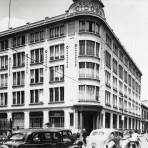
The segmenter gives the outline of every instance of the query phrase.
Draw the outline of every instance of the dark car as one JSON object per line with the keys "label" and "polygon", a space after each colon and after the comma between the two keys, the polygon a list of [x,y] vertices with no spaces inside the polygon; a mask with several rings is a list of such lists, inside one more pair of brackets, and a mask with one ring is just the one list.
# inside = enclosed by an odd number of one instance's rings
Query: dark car
{"label": "dark car", "polygon": [[[35,148],[69,148],[74,147],[73,144],[73,143],[70,139],[68,140],[64,140],[63,135],[58,131],[60,130],[52,129],[25,129],[23,130],[19,130],[13,133],[0,147],[1,148]],[[75,147],[76,148],[78,148],[77,144]]]}
{"label": "dark car", "polygon": [[71,130],[69,129],[59,128],[61,129],[57,129],[57,131],[59,131],[62,136],[64,141],[71,141],[73,145],[74,148],[76,147],[81,148],[83,144],[82,138],[81,140],[79,136],[80,135],[77,135],[73,134]]}

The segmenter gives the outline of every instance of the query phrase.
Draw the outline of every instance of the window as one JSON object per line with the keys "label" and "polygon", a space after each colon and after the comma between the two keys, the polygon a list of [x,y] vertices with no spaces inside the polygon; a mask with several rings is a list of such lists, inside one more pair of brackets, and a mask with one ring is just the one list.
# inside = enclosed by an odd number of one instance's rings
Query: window
{"label": "window", "polygon": [[30,43],[34,43],[44,41],[45,39],[45,31],[43,30],[39,31],[30,33]]}
{"label": "window", "polygon": [[3,51],[8,50],[8,39],[0,41],[0,51]]}
{"label": "window", "polygon": [[86,102],[89,101],[87,102],[92,101],[99,101],[99,87],[88,85],[80,85],[79,88],[79,101],[83,101]]}
{"label": "window", "polygon": [[119,89],[120,93],[123,93],[123,84],[120,80],[119,82]]}
{"label": "window", "polygon": [[50,82],[54,82],[57,81],[55,82],[59,81],[63,81],[64,79],[64,65],[62,65],[58,66],[50,67]]}
{"label": "window", "polygon": [[20,86],[24,85],[25,77],[25,71],[20,71],[18,72],[13,72],[13,86]]}
{"label": "window", "polygon": [[113,107],[116,108],[117,108],[117,96],[115,95],[113,95]]}
{"label": "window", "polygon": [[43,48],[41,48],[37,49],[31,50],[31,64],[34,64],[43,63],[44,59],[44,52]]}
{"label": "window", "polygon": [[127,71],[124,70],[124,82],[127,83]]}
{"label": "window", "polygon": [[118,70],[117,66],[117,62],[114,58],[113,61],[113,71],[116,75],[117,73],[117,68]]}
{"label": "window", "polygon": [[118,48],[116,44],[114,42],[113,47],[113,52],[118,58]]}
{"label": "window", "polygon": [[62,111],[50,111],[49,114],[49,123],[51,123],[51,127],[64,127],[64,111],[60,110]]}
{"label": "window", "polygon": [[106,51],[105,52],[105,62],[107,67],[111,69],[111,54]]}
{"label": "window", "polygon": [[75,22],[72,22],[68,23],[68,35],[74,35],[75,33]]}
{"label": "window", "polygon": [[105,71],[105,84],[110,87],[111,86],[110,83],[111,74],[107,71]]}
{"label": "window", "polygon": [[4,70],[8,69],[8,56],[6,55],[4,56],[0,56],[0,70]]}
{"label": "window", "polygon": [[128,83],[131,88],[131,75],[128,75]]}
{"label": "window", "polygon": [[57,60],[64,59],[64,44],[56,44],[58,45],[50,46],[50,60],[52,61],[53,60]]}
{"label": "window", "polygon": [[122,110],[123,108],[123,98],[119,97],[119,109]]}
{"label": "window", "polygon": [[13,56],[13,67],[20,67],[25,66],[25,52],[20,52],[18,53],[14,53]]}
{"label": "window", "polygon": [[119,66],[119,76],[122,80],[123,78],[123,68],[120,64]]}
{"label": "window", "polygon": [[7,93],[0,93],[0,106],[6,106],[7,104],[8,98],[6,97],[8,97]]}
{"label": "window", "polygon": [[72,113],[70,113],[70,126],[73,126],[74,124],[74,114]]}
{"label": "window", "polygon": [[112,40],[110,36],[107,34],[106,35],[106,43],[111,49],[112,44]]}
{"label": "window", "polygon": [[49,97],[50,95],[49,101],[50,103],[57,102],[64,102],[64,87],[58,87],[54,88],[50,88],[49,90],[49,95],[50,93]]}
{"label": "window", "polygon": [[31,69],[30,72],[30,84],[34,84],[43,83],[43,79],[44,81],[43,76],[43,68],[38,68],[40,69]]}
{"label": "window", "polygon": [[43,89],[37,89],[33,90],[30,90],[30,103],[33,104],[38,104],[42,102],[43,100]]}
{"label": "window", "polygon": [[94,56],[94,51],[95,47],[94,49],[95,46],[95,42],[93,41],[87,41],[86,44],[86,55]]}
{"label": "window", "polygon": [[128,86],[124,85],[124,95],[127,96],[127,87]]}
{"label": "window", "polygon": [[113,76],[113,89],[116,90],[117,90],[117,78]]}
{"label": "window", "polygon": [[119,58],[123,63],[123,58],[124,56],[122,51],[120,50],[119,54]]}
{"label": "window", "polygon": [[13,48],[23,46],[25,45],[25,35],[21,35],[21,36],[14,37],[12,40],[12,46]]}
{"label": "window", "polygon": [[0,74],[0,86],[1,88],[6,87],[7,87],[8,83],[8,74]]}
{"label": "window", "polygon": [[96,42],[88,40],[84,41],[86,40],[80,40],[79,43],[79,55],[82,56],[92,56],[99,57],[100,44]]}
{"label": "window", "polygon": [[100,25],[95,22],[91,21],[87,21],[84,20],[80,21],[79,22],[79,32],[86,32],[98,34],[100,33]]}
{"label": "window", "polygon": [[18,92],[13,92],[13,105],[23,105],[24,103],[25,94],[24,91],[16,91]]}
{"label": "window", "polygon": [[106,91],[105,92],[105,103],[108,107],[109,106],[111,105],[110,96],[110,92]]}
{"label": "window", "polygon": [[64,36],[65,34],[65,26],[63,25],[59,25],[61,26],[57,26],[49,28],[49,37],[50,39]]}

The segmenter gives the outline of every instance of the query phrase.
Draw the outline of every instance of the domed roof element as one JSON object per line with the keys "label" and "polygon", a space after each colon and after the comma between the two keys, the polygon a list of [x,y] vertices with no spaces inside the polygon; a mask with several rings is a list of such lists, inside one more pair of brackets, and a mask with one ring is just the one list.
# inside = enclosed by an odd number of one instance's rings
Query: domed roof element
{"label": "domed roof element", "polygon": [[103,8],[104,6],[101,0],[73,0],[74,3],[70,6],[68,11],[67,12],[69,15],[74,14],[91,14],[96,15],[104,19],[105,19],[105,14]]}

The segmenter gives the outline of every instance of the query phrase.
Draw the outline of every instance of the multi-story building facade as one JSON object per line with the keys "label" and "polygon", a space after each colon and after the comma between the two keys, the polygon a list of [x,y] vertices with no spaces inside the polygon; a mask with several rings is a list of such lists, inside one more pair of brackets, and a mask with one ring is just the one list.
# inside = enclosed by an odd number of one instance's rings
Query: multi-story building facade
{"label": "multi-story building facade", "polygon": [[140,129],[144,132],[147,132],[148,130],[148,100],[143,100],[141,104],[141,122],[142,128]]}
{"label": "multi-story building facade", "polygon": [[52,18],[47,17],[43,20],[33,23],[27,23],[26,25],[16,28],[12,28],[0,33],[0,119],[12,119],[13,127],[27,128],[42,127],[49,122],[51,127],[61,127],[81,129],[84,128],[88,131],[97,128],[105,127],[108,128],[140,128],[140,117],[141,111],[140,107],[141,81],[141,72],[114,33],[106,21],[103,8],[104,6],[101,0],[73,0],[74,3],[71,5],[66,13]]}

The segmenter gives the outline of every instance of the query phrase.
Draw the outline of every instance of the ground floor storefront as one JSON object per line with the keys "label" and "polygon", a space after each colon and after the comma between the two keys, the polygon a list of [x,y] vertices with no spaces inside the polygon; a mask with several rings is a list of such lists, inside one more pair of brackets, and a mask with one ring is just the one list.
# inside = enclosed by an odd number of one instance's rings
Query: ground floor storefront
{"label": "ground floor storefront", "polygon": [[89,133],[94,129],[101,128],[105,128],[126,129],[140,129],[140,119],[135,116],[130,116],[127,114],[122,114],[118,112],[108,111],[110,110],[103,109],[99,106],[73,106],[68,108],[44,109],[25,110],[21,111],[21,110],[2,113],[0,113],[0,115],[1,119],[5,121],[6,119],[11,121],[12,123],[11,125],[13,129],[20,128],[41,128],[45,127],[48,122],[48,127],[61,127],[73,129],[85,129]]}

